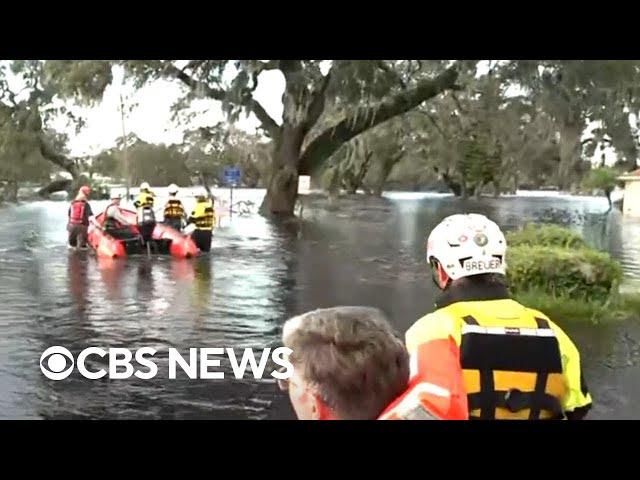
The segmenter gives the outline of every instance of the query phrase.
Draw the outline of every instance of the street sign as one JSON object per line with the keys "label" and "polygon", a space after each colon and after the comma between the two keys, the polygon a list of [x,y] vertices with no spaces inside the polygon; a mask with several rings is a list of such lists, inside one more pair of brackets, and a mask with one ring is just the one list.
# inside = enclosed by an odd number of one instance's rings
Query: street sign
{"label": "street sign", "polygon": [[231,185],[235,186],[239,184],[241,179],[241,168],[234,166],[232,167],[225,167],[223,175],[224,181],[227,185]]}
{"label": "street sign", "polygon": [[300,175],[299,178],[298,190],[298,194],[309,194],[310,192],[310,176]]}

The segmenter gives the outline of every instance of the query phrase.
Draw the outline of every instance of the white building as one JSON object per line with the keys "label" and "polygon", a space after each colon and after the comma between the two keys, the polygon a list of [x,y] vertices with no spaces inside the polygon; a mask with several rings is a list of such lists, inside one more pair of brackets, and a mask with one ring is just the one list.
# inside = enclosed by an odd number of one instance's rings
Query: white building
{"label": "white building", "polygon": [[619,180],[625,181],[625,187],[623,205],[623,214],[628,216],[640,218],[640,169],[634,171],[619,177]]}

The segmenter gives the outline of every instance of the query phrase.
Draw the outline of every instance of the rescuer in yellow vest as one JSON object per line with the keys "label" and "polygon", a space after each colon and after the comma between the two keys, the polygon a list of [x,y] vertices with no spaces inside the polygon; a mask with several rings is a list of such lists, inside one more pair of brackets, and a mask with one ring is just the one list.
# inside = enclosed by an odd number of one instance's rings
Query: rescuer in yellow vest
{"label": "rescuer in yellow vest", "polygon": [[181,231],[183,221],[186,216],[184,208],[181,201],[177,197],[178,187],[175,183],[168,186],[169,199],[165,205],[163,213],[164,223],[178,231]]}
{"label": "rescuer in yellow vest", "polygon": [[153,208],[154,204],[155,195],[151,192],[149,182],[143,182],[140,186],[139,194],[134,204],[135,208],[148,207]]}
{"label": "rescuer in yellow vest", "polygon": [[433,280],[443,292],[436,302],[436,311],[418,320],[406,333],[406,342],[409,353],[414,355],[419,345],[427,341],[440,338],[453,338],[460,347],[460,359],[467,396],[470,419],[582,419],[593,404],[581,371],[579,351],[564,331],[541,312],[527,308],[510,298],[505,282],[506,240],[498,225],[484,216],[475,214],[458,214],[445,218],[430,234],[427,244],[427,259],[432,270]]}
{"label": "rescuer in yellow vest", "polygon": [[197,202],[188,220],[188,224],[194,224],[195,230],[190,234],[198,248],[203,252],[209,252],[211,247],[212,233],[216,220],[213,205],[204,192],[200,192],[196,197]]}

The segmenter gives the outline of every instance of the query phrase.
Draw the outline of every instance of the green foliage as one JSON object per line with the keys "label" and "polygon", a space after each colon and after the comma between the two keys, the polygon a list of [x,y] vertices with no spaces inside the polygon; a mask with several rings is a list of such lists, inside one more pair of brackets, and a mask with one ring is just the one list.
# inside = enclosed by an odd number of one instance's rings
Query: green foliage
{"label": "green foliage", "polygon": [[583,180],[583,186],[586,188],[600,190],[606,193],[611,193],[619,182],[617,178],[620,174],[614,169],[606,166],[593,169],[589,171]]}
{"label": "green foliage", "polygon": [[101,100],[106,87],[110,84],[113,78],[112,73],[112,62],[106,61],[82,60],[44,61],[43,70],[43,79],[46,84],[62,97],[71,97],[83,103],[91,103]]}
{"label": "green foliage", "polygon": [[582,237],[577,233],[569,229],[553,224],[534,224],[530,223],[520,230],[508,232],[506,236],[508,247],[527,246],[559,247],[573,249],[577,249],[585,247],[586,245]]}
{"label": "green foliage", "polygon": [[616,292],[622,277],[622,270],[618,262],[613,259],[607,254],[586,248],[576,249],[568,249],[559,247],[537,246],[524,246],[510,247],[507,253],[508,277],[510,288],[515,293],[541,289],[553,296],[566,297],[577,299],[588,299],[604,302],[609,298],[611,294]]}
{"label": "green foliage", "polygon": [[[179,147],[174,145],[167,146],[163,144],[157,145],[147,143],[139,139],[134,144],[128,147],[129,175],[134,185],[146,181],[155,185],[167,185],[172,182],[182,185],[189,185],[191,181],[189,171],[186,165],[187,155],[180,151]],[[107,177],[124,178],[124,170],[123,151],[118,149],[111,149],[102,152],[93,159],[91,165],[91,171]]]}
{"label": "green foliage", "polygon": [[633,318],[637,319],[640,311],[640,294],[624,294],[605,302],[588,298],[578,299],[563,295],[552,295],[541,289],[529,290],[517,293],[514,297],[517,301],[528,307],[541,311],[555,321],[559,321],[605,323]]}

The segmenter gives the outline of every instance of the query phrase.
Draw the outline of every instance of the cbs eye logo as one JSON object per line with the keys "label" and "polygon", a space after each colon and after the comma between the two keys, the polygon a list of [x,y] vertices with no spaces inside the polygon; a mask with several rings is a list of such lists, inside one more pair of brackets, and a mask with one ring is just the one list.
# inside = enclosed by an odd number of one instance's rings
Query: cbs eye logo
{"label": "cbs eye logo", "polygon": [[72,372],[74,365],[74,360],[70,351],[64,347],[58,346],[53,346],[46,349],[42,354],[40,360],[40,367],[43,374],[48,378],[52,380],[62,380],[68,377]]}

